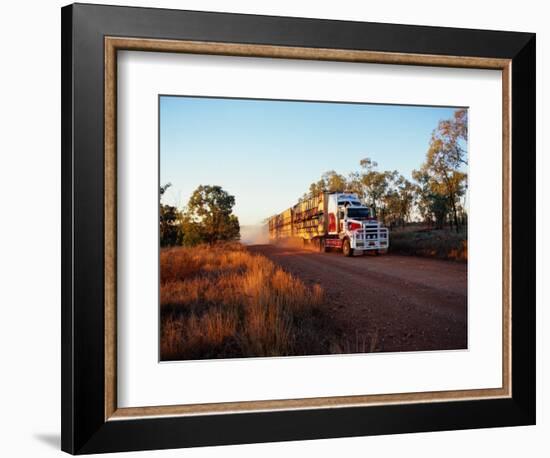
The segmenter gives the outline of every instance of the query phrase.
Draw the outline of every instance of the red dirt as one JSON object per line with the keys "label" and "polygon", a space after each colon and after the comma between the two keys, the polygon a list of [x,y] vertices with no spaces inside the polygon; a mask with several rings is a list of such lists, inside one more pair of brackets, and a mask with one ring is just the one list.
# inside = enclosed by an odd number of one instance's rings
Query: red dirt
{"label": "red dirt", "polygon": [[340,253],[320,253],[289,247],[280,247],[272,245],[256,245],[247,247],[251,252],[264,255],[308,284],[321,284],[326,294],[326,310],[336,325],[353,345],[361,342],[369,348],[365,351],[409,351],[463,349],[467,348],[467,264],[408,256],[390,255],[373,256],[369,255],[346,258]]}

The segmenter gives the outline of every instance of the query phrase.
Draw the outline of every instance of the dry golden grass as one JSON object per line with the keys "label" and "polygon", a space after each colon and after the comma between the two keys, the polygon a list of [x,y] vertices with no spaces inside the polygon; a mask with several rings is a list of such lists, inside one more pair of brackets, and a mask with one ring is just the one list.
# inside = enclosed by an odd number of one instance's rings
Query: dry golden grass
{"label": "dry golden grass", "polygon": [[321,311],[323,292],[320,286],[307,287],[303,282],[287,273],[263,256],[250,254],[241,244],[235,243],[214,246],[180,247],[161,250],[161,360],[168,360],[223,358],[234,357],[304,355],[331,353],[337,339],[336,332]]}

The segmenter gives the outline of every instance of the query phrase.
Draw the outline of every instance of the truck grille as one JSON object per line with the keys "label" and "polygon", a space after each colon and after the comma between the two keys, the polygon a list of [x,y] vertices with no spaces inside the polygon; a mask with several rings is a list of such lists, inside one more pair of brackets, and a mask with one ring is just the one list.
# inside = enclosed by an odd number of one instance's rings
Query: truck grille
{"label": "truck grille", "polygon": [[367,227],[354,231],[355,247],[360,248],[372,249],[383,248],[388,248],[388,229],[386,228],[376,226],[374,227]]}

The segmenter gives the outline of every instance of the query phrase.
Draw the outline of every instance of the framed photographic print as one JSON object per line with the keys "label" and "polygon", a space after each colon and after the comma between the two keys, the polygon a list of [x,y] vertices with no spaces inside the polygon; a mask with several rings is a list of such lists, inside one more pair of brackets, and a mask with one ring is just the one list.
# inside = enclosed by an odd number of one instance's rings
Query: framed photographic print
{"label": "framed photographic print", "polygon": [[62,449],[76,454],[535,424],[535,34],[77,4],[62,8]]}

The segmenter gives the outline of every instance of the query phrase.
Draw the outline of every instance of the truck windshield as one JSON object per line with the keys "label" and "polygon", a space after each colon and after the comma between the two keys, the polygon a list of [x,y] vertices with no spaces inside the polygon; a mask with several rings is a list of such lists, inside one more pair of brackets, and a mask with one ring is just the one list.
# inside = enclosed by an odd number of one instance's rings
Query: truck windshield
{"label": "truck windshield", "polygon": [[350,218],[360,218],[358,219],[366,218],[370,217],[370,212],[368,208],[352,208],[348,207],[347,212],[347,216]]}

